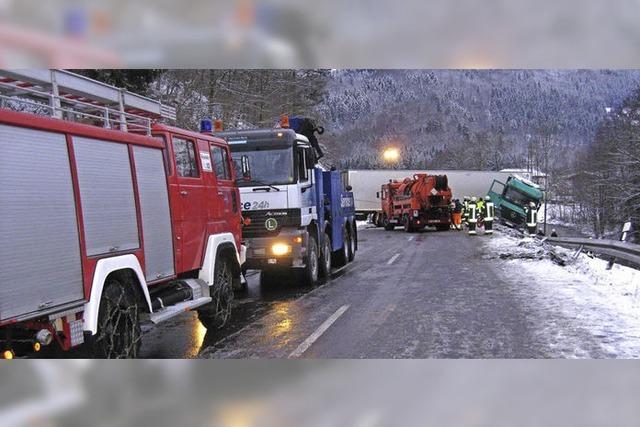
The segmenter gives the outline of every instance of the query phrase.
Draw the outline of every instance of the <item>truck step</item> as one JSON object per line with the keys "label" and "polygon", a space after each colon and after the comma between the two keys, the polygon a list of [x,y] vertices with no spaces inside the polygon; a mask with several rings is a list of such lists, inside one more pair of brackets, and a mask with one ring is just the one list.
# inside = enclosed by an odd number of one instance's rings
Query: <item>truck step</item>
{"label": "truck step", "polygon": [[149,315],[150,322],[157,324],[172,318],[182,313],[204,305],[212,301],[212,299],[209,295],[209,286],[203,281],[199,279],[185,279],[174,282],[166,289],[151,296],[154,312]]}
{"label": "truck step", "polygon": [[155,324],[157,324],[172,318],[184,312],[192,310],[196,308],[207,304],[212,301],[212,297],[202,297],[195,300],[184,301],[172,306],[164,308],[159,311],[155,312],[150,315],[150,321]]}

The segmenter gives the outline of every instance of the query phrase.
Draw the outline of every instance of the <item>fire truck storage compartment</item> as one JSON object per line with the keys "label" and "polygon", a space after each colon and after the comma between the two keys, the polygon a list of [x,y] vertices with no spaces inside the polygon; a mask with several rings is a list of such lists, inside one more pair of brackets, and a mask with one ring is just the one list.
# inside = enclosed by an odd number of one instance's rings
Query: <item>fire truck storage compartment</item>
{"label": "fire truck storage compartment", "polygon": [[141,212],[146,270],[145,273],[147,282],[174,275],[173,243],[167,186],[162,150],[139,146],[135,146],[133,150]]}
{"label": "fire truck storage compartment", "polygon": [[22,317],[41,310],[73,303],[84,299],[78,230],[68,150],[64,134],[29,129],[5,125],[0,126],[0,320]]}
{"label": "fire truck storage compartment", "polygon": [[91,256],[131,250],[139,247],[137,220],[131,169],[128,148],[126,144],[110,142],[82,137],[73,137],[73,143],[80,191],[87,255]]}

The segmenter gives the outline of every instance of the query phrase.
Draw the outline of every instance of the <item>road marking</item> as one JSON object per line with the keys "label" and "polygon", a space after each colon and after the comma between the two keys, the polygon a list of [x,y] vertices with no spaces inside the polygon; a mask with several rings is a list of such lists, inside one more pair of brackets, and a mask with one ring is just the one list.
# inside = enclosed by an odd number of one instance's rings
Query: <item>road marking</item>
{"label": "road marking", "polygon": [[396,254],[390,259],[389,260],[387,263],[389,265],[390,265],[401,255],[398,253]]}
{"label": "road marking", "polygon": [[306,339],[287,357],[290,358],[297,358],[301,356],[304,352],[308,350],[313,343],[348,309],[350,305],[343,305],[332,315],[324,322]]}
{"label": "road marking", "polygon": [[[206,348],[212,348],[221,345],[230,340],[242,334],[248,330],[254,325],[257,324],[271,314],[270,310],[262,316],[252,322],[248,323],[239,330],[229,335],[223,337],[211,345]],[[319,286],[293,300],[293,303],[299,302],[309,297],[322,290],[326,290],[326,283],[321,286]],[[352,272],[355,268],[353,262],[332,272],[332,276],[336,272]],[[343,275],[342,273],[337,277],[332,277],[331,280],[339,280]],[[266,301],[262,299],[259,301]]]}
{"label": "road marking", "polygon": [[414,237],[415,236],[409,236],[407,240],[410,241],[412,241]]}

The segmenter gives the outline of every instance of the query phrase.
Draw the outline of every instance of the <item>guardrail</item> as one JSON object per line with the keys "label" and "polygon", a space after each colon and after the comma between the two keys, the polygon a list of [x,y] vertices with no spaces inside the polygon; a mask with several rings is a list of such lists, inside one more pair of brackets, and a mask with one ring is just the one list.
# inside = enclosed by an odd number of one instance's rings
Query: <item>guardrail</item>
{"label": "guardrail", "polygon": [[565,247],[572,248],[586,249],[599,254],[608,256],[625,261],[636,268],[640,268],[640,245],[613,240],[599,239],[549,237],[542,240],[552,244]]}

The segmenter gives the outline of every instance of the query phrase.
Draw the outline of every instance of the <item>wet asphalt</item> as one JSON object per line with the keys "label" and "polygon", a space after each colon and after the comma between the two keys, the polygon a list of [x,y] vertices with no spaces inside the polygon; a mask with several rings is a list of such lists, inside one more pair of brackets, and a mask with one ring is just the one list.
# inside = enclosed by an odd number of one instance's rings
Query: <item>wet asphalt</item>
{"label": "wet asphalt", "polygon": [[500,261],[486,258],[486,246],[481,242],[489,236],[469,236],[462,232],[451,231],[443,232],[429,231],[407,234],[400,229],[385,231],[380,228],[366,228],[359,231],[360,247],[354,262],[335,273],[332,278],[314,288],[300,288],[291,283],[262,286],[258,274],[250,272],[248,292],[238,296],[233,316],[223,329],[208,331],[200,324],[195,313],[188,313],[154,328],[143,336],[142,357],[151,358],[497,358],[537,358],[552,357],[537,331],[541,313],[534,313],[499,268]]}

